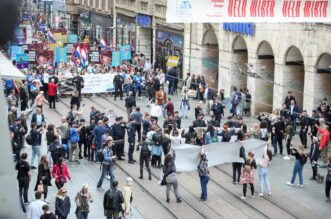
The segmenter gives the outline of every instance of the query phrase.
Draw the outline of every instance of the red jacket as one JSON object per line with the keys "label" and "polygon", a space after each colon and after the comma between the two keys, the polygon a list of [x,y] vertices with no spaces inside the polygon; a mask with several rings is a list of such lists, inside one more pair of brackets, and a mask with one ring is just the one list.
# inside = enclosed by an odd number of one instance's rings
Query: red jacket
{"label": "red jacket", "polygon": [[56,96],[57,92],[57,85],[54,83],[49,83],[48,86],[48,96]]}
{"label": "red jacket", "polygon": [[325,130],[320,129],[322,128],[317,127],[318,131],[321,133],[320,144],[320,148],[322,148],[322,149],[328,146],[328,142],[330,137],[330,135],[329,131]]}
{"label": "red jacket", "polygon": [[63,180],[64,178],[64,182],[66,182],[67,177],[70,181],[71,179],[71,177],[68,170],[67,165],[63,162],[61,166],[62,166],[62,171],[60,171],[60,166],[59,168],[58,164],[55,164],[52,171],[52,176],[54,177],[56,182],[59,182],[61,177]]}

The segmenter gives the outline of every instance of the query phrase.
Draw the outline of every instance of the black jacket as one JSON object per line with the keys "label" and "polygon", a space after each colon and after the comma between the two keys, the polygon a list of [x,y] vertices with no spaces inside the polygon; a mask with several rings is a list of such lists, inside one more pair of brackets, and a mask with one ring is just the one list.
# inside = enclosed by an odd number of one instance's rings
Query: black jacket
{"label": "black jacket", "polygon": [[203,120],[197,120],[199,119],[195,120],[193,123],[193,126],[194,128],[199,127],[207,127],[206,122]]}
{"label": "black jacket", "polygon": [[125,136],[125,129],[126,127],[119,124],[115,124],[111,126],[111,136],[112,136],[114,140],[124,140]]}
{"label": "black jacket", "polygon": [[[34,124],[32,123],[37,124],[37,113],[35,113],[32,115],[31,122],[30,124]],[[46,122],[45,121],[44,115],[42,114],[41,113],[42,117],[42,123]]]}
{"label": "black jacket", "polygon": [[317,142],[315,142],[311,144],[310,153],[309,152],[309,157],[311,161],[316,161],[316,163],[319,157],[320,152],[319,149],[319,143]]}
{"label": "black jacket", "polygon": [[111,209],[110,205],[109,207],[111,201],[110,200],[109,194],[112,192],[109,190],[108,189],[104,196],[103,204],[104,210],[109,210],[118,212],[121,211],[121,204],[124,203],[124,199],[123,195],[121,191],[117,189],[114,190],[116,191],[112,191],[116,193],[117,197],[117,201],[118,203],[115,209]]}

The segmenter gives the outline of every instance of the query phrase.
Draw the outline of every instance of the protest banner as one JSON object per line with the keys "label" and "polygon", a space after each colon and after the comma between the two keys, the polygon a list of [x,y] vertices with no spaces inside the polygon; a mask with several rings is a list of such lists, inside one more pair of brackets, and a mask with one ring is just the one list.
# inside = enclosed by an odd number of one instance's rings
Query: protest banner
{"label": "protest banner", "polygon": [[90,75],[85,75],[83,76],[84,80],[84,88],[80,91],[83,93],[100,93],[113,92],[114,90],[113,80],[115,76],[115,74],[92,74]]}
{"label": "protest banner", "polygon": [[297,0],[293,1],[281,0],[167,0],[167,6],[166,19],[167,23],[210,23],[233,22],[275,22],[330,22],[331,18],[331,8],[329,0],[312,1],[310,0]]}
{"label": "protest banner", "polygon": [[28,55],[26,54],[16,54],[16,65],[18,69],[28,68]]}
{"label": "protest banner", "polygon": [[67,60],[67,51],[66,47],[62,48],[56,47],[55,50],[55,61],[59,63],[64,62],[68,61]]}
{"label": "protest banner", "polygon": [[112,58],[112,66],[115,67],[120,66],[121,64],[121,56],[119,51],[113,51]]}
{"label": "protest banner", "polygon": [[71,34],[67,35],[68,38],[67,42],[70,43],[75,44],[73,43],[78,43],[78,36],[75,34]]}
{"label": "protest banner", "polygon": [[41,49],[43,50],[38,50],[36,54],[36,63],[40,65],[49,65],[53,64],[54,60],[54,51],[47,50]]}
{"label": "protest banner", "polygon": [[120,57],[121,61],[126,60],[131,60],[132,56],[131,58],[131,49],[130,45],[124,45],[120,47]]}

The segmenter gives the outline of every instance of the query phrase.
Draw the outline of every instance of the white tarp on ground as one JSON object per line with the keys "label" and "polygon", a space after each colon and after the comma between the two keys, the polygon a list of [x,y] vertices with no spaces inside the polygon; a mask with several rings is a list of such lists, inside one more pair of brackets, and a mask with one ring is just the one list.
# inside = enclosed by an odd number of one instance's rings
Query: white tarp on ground
{"label": "white tarp on ground", "polygon": [[[219,142],[211,144],[205,146],[205,151],[208,161],[209,167],[215,166],[221,164],[229,162],[239,162],[243,163],[243,159],[239,157],[239,150],[241,146],[241,142]],[[202,147],[194,145],[186,144],[174,146],[176,153],[176,158],[175,162],[177,171],[192,171],[197,170],[197,166],[199,161],[201,148]],[[254,153],[254,157],[257,163],[259,163],[263,156],[264,147],[267,143],[265,141],[254,139],[251,139],[244,141],[243,146],[244,144],[246,154],[250,151]]]}
{"label": "white tarp on ground", "polygon": [[1,51],[0,54],[0,72],[2,79],[25,79],[26,77],[23,73],[14,66],[10,60],[6,58],[4,54]]}

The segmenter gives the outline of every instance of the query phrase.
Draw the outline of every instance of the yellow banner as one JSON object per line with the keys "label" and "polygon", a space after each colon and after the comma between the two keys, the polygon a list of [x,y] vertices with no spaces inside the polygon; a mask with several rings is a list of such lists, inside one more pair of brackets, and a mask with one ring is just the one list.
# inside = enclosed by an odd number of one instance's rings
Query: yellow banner
{"label": "yellow banner", "polygon": [[63,47],[63,43],[57,42],[59,43],[50,43],[49,48],[49,50],[54,51],[56,47],[62,48]]}
{"label": "yellow banner", "polygon": [[167,63],[167,67],[177,67],[179,60],[179,56],[169,56],[168,59]]}

